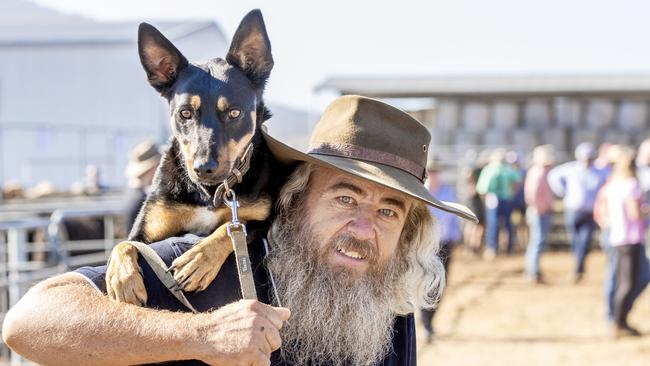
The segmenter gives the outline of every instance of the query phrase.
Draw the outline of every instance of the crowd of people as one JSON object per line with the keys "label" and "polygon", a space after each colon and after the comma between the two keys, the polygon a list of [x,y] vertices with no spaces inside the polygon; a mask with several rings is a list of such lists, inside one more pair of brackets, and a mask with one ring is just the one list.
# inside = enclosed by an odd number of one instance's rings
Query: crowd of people
{"label": "crowd of people", "polygon": [[[552,145],[539,145],[532,150],[527,170],[517,153],[500,148],[481,153],[466,174],[467,202],[480,219],[478,224],[467,222],[462,229],[462,241],[472,253],[491,261],[498,255],[509,255],[518,248],[525,249],[524,260],[525,277],[533,284],[546,283],[540,267],[540,258],[548,245],[555,215],[563,214],[566,235],[575,259],[571,280],[575,283],[581,282],[585,271],[585,262],[594,241],[598,241],[607,258],[605,272],[604,294],[607,316],[614,337],[639,336],[639,332],[627,322],[627,317],[635,301],[650,281],[650,268],[645,248],[649,236],[650,178],[650,138],[642,142],[638,149],[625,145],[603,143],[599,147],[587,142],[578,144],[574,152],[575,160],[559,164],[558,153]],[[461,240],[460,222],[442,213],[433,213],[439,219],[442,248],[448,248]],[[439,182],[436,164],[430,166],[428,186],[432,193],[444,199],[455,199],[455,189]],[[429,341],[433,333],[431,312],[424,312],[422,317]],[[450,250],[442,250],[445,269],[449,266]],[[526,230],[517,230],[525,225]]]}

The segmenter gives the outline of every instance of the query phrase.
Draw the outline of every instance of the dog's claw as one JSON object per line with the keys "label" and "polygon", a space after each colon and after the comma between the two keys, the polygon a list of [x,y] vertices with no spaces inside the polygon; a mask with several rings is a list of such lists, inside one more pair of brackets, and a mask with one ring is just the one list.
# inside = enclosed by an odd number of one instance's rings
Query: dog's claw
{"label": "dog's claw", "polygon": [[191,277],[189,277],[185,279],[179,283],[179,286],[184,289],[185,288],[186,288],[188,283],[191,283]]}

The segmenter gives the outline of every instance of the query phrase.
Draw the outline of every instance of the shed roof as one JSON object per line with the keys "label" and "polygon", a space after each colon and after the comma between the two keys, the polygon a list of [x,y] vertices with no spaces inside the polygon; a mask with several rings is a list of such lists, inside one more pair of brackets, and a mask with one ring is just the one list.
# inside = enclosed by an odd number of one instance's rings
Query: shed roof
{"label": "shed roof", "polygon": [[501,94],[505,95],[554,94],[566,95],[579,94],[619,94],[650,93],[650,74],[575,74],[571,75],[545,74],[536,75],[480,75],[384,77],[330,77],[317,86],[316,90],[332,89],[344,94],[359,94],[378,98],[401,97],[423,97]]}
{"label": "shed roof", "polygon": [[[136,42],[137,37],[137,29],[139,22],[101,22],[78,16],[62,14],[50,9],[22,0],[0,0],[2,8],[0,15],[0,47],[40,46],[75,45],[83,44],[88,45],[130,43]],[[177,40],[208,28],[213,27],[225,39],[221,30],[214,21],[206,20],[152,21],[169,39]]]}

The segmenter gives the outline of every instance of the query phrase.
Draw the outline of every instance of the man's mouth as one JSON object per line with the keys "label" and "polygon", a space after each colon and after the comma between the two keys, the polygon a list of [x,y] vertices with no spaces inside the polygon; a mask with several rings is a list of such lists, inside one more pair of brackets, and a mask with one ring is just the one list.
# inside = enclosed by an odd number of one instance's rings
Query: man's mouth
{"label": "man's mouth", "polygon": [[367,258],[366,257],[359,253],[353,250],[346,250],[338,247],[337,252],[347,257],[358,260],[364,260]]}

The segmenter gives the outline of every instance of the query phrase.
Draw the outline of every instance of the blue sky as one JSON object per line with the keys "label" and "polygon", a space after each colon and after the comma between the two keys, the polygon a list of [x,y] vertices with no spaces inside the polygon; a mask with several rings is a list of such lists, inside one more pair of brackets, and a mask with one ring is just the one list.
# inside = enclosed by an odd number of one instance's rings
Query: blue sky
{"label": "blue sky", "polygon": [[319,109],[328,95],[314,95],[313,88],[326,78],[335,75],[404,75],[586,73],[650,73],[650,51],[647,40],[650,33],[650,3],[639,0],[592,1],[572,0],[519,1],[511,0],[471,1],[467,0],[393,1],[374,1],[332,0],[324,1],[174,0],[35,0],[39,4],[66,12],[103,20],[208,19],[218,21],[228,38],[232,35],[242,16],[251,8],[261,8],[269,31],[276,63],[267,93],[269,99],[300,108]]}

